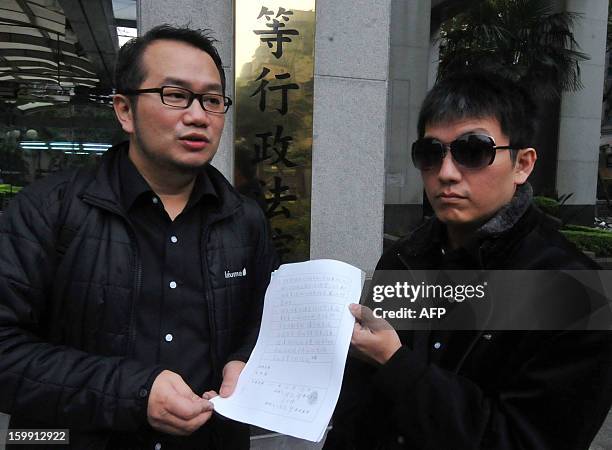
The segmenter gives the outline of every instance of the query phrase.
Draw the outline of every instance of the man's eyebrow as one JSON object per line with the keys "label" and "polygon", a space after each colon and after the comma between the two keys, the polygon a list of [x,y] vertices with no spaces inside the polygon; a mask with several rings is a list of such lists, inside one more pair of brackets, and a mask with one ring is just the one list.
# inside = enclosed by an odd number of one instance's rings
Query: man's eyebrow
{"label": "man's eyebrow", "polygon": [[[171,77],[167,77],[162,80],[162,85],[172,85],[186,88],[190,90],[194,90],[192,84],[181,79]],[[214,92],[216,91],[221,92],[222,88],[221,84],[213,82],[208,84],[204,85],[204,90],[200,92]]]}
{"label": "man's eyebrow", "polygon": [[470,129],[463,133],[462,135],[479,133],[488,134],[490,133],[490,131],[484,128],[478,127],[476,128]]}
{"label": "man's eyebrow", "polygon": [[[479,127],[475,127],[477,128],[468,129],[463,132],[459,135],[456,137],[467,136],[465,135],[476,134],[483,134],[488,136],[491,134],[489,130]],[[427,133],[425,133],[423,137],[426,138],[432,138],[437,139],[436,137],[431,135]]]}

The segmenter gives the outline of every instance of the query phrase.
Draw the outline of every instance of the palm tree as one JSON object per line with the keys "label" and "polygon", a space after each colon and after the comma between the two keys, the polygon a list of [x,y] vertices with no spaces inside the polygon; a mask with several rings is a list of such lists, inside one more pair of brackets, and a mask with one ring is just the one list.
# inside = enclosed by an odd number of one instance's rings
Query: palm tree
{"label": "palm tree", "polygon": [[438,72],[439,79],[458,70],[475,69],[489,69],[517,81],[531,92],[539,107],[541,124],[533,145],[538,151],[539,159],[530,181],[536,194],[556,197],[556,179],[560,106],[562,92],[581,89],[579,62],[589,58],[579,51],[572,32],[573,24],[580,15],[568,12],[554,12],[552,0],[472,0],[467,2],[462,12],[443,22],[440,31],[440,62]]}
{"label": "palm tree", "polygon": [[483,0],[470,3],[464,11],[444,23],[441,28],[441,52],[438,76],[443,77],[447,74],[467,68],[491,69],[520,82],[541,99],[558,98],[563,91],[581,89],[579,62],[588,59],[585,54],[577,51],[577,44],[572,33],[572,26],[578,15],[568,12],[554,12],[550,0]]}

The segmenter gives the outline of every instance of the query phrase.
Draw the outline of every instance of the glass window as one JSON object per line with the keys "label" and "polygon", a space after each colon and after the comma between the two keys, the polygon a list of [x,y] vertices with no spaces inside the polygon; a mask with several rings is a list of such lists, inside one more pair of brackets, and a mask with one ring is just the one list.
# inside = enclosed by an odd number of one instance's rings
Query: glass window
{"label": "glass window", "polygon": [[[113,0],[114,16],[105,27],[95,26],[96,30],[108,30],[108,34],[92,33],[86,21],[70,16],[75,12],[62,10],[60,1],[50,1],[33,6],[32,2],[0,2],[0,33],[6,33],[10,45],[0,45],[0,215],[10,201],[23,187],[50,173],[75,167],[95,164],[109,147],[126,139],[115,118],[112,106],[112,75],[108,68],[113,66],[118,39],[121,44],[136,35],[136,0]],[[83,2],[83,12],[90,24],[105,18],[96,13],[94,2]],[[111,33],[114,27],[118,33]]]}

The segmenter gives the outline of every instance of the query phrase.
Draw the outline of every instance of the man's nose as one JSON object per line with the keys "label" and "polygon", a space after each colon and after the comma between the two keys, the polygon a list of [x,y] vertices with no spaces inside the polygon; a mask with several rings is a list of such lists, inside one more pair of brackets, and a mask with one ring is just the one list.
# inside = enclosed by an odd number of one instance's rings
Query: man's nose
{"label": "man's nose", "polygon": [[212,113],[205,110],[202,105],[198,99],[194,99],[190,106],[186,109],[183,116],[183,120],[186,125],[190,125],[207,126],[210,122]]}
{"label": "man's nose", "polygon": [[442,182],[447,183],[458,182],[461,178],[461,171],[457,167],[455,162],[452,158],[450,151],[448,151],[442,160],[438,174],[438,177]]}

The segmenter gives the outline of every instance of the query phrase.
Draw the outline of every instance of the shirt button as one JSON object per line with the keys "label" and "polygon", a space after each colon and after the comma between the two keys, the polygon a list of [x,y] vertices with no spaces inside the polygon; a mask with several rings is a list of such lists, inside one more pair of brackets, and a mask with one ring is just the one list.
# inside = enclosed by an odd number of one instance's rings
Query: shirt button
{"label": "shirt button", "polygon": [[176,236],[172,236],[171,235],[170,240],[172,243],[176,243],[178,242],[178,238]]}
{"label": "shirt button", "polygon": [[166,343],[167,342],[171,342],[173,339],[173,335],[169,333],[165,336]]}
{"label": "shirt button", "polygon": [[402,437],[401,435],[397,437],[397,443],[401,445],[405,443],[405,439],[403,435]]}
{"label": "shirt button", "polygon": [[441,343],[439,342],[435,342],[433,346],[436,350],[441,348]]}
{"label": "shirt button", "polygon": [[138,394],[140,398],[144,398],[147,397],[148,393],[148,390],[144,388],[141,388]]}
{"label": "shirt button", "polygon": [[156,443],[154,447],[155,450],[161,450],[162,446],[161,443]]}
{"label": "shirt button", "polygon": [[177,287],[177,283],[175,281],[171,281],[169,284],[169,286],[171,289],[175,289]]}
{"label": "shirt button", "polygon": [[157,204],[159,203],[159,199],[158,198],[154,196],[152,199],[153,204]]}

